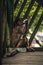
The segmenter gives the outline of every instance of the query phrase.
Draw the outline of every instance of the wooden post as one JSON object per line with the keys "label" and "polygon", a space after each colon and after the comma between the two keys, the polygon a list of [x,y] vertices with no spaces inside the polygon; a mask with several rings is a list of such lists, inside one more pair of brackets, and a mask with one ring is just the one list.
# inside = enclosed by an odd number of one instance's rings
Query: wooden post
{"label": "wooden post", "polygon": [[2,26],[3,22],[3,0],[0,0],[0,65],[2,65],[2,30],[3,24]]}
{"label": "wooden post", "polygon": [[13,24],[13,10],[14,4],[14,0],[7,0],[7,20],[10,30],[10,32],[12,32]]}
{"label": "wooden post", "polygon": [[[10,40],[11,38],[13,27],[13,10],[14,4],[14,0],[7,0],[7,21],[10,31]],[[10,43],[12,43],[11,40]]]}
{"label": "wooden post", "polygon": [[6,24],[7,20],[7,9],[6,11],[7,5],[7,1],[5,0],[3,2],[3,29],[2,33],[3,31],[2,37],[3,49],[3,56],[5,54],[6,50],[6,29],[5,31],[6,27],[7,22]]}

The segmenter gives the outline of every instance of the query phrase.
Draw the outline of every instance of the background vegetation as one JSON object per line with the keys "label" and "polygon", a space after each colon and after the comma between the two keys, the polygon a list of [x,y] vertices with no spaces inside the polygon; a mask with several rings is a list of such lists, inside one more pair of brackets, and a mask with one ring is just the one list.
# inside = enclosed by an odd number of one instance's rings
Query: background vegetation
{"label": "background vegetation", "polygon": [[[38,13],[37,14],[36,19],[35,17],[34,22],[31,27],[32,31],[33,31],[40,17],[42,13],[43,9],[41,6],[40,9]],[[28,23],[31,19],[38,5],[38,4],[39,3],[35,2],[32,7],[30,13],[29,12],[28,17],[30,17],[30,20],[29,18]],[[22,4],[24,0],[19,0],[19,1],[16,8],[14,12],[14,19],[15,19],[19,11]],[[20,18],[23,18],[28,7],[31,1],[32,0],[27,0],[26,4],[23,10],[20,15]],[[42,31],[43,29],[43,21],[40,26],[38,31]],[[15,2],[17,0],[14,0],[14,4]]]}

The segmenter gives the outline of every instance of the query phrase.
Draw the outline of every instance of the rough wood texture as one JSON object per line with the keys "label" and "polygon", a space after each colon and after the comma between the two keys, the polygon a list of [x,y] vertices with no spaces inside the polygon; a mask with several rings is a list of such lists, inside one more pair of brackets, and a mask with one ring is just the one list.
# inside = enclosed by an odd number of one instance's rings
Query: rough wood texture
{"label": "rough wood texture", "polygon": [[28,52],[26,53],[19,53],[12,57],[7,58],[3,58],[2,61],[2,65],[43,65],[43,52]]}

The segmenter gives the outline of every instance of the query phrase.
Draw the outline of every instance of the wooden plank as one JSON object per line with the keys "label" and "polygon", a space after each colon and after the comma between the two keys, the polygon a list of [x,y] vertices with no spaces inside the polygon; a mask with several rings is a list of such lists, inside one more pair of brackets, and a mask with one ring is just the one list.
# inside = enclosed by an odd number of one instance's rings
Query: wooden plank
{"label": "wooden plank", "polygon": [[43,65],[43,64],[37,64],[39,63],[35,64],[1,64],[4,65]]}
{"label": "wooden plank", "polygon": [[11,34],[12,33],[13,25],[13,12],[14,0],[7,0],[7,22],[10,29]]}
{"label": "wooden plank", "polygon": [[[35,11],[31,20],[29,24],[28,23],[28,28],[26,32],[27,35],[28,31],[33,23],[34,23],[34,20],[40,8],[40,5],[38,5],[36,11]],[[31,4],[35,3],[34,2],[33,0],[33,3],[29,4],[31,5],[31,7],[29,6],[30,7],[25,14],[24,18],[25,17],[28,16],[30,10],[31,10],[32,5]],[[27,12],[28,12],[28,13],[27,14]],[[32,22],[31,23],[31,21],[32,21]]]}
{"label": "wooden plank", "polygon": [[17,21],[21,13],[22,12],[25,5],[27,1],[28,0],[24,0],[18,13],[17,17],[15,19],[16,24],[17,22]]}
{"label": "wooden plank", "polygon": [[3,47],[2,49],[3,45],[2,41],[2,37],[3,31],[2,33],[3,29],[3,7],[4,9],[3,4],[3,0],[0,0],[0,65],[2,65],[2,59]]}
{"label": "wooden plank", "polygon": [[43,0],[35,0],[37,1],[39,5],[43,7]]}
{"label": "wooden plank", "polygon": [[19,1],[20,0],[16,0],[15,4],[14,5],[14,12],[16,8]]}
{"label": "wooden plank", "polygon": [[32,7],[35,2],[34,0],[31,0],[31,3],[29,5],[29,7],[28,7],[26,12],[23,18],[27,18],[29,13],[30,13],[30,11]]}
{"label": "wooden plank", "polygon": [[31,20],[30,21],[29,25],[28,26],[28,30],[34,22],[34,18],[35,19],[40,8],[40,5],[38,5],[35,12],[34,13]]}
{"label": "wooden plank", "polygon": [[28,52],[26,53],[20,53],[12,57],[7,58],[3,58],[2,62],[3,64],[2,65],[4,64],[15,65],[13,64],[18,65],[35,65],[33,64],[38,65],[43,65],[43,52]]}
{"label": "wooden plank", "polygon": [[43,13],[42,13],[40,18],[32,34],[29,40],[29,46],[30,46],[35,36],[35,35],[37,32],[41,23],[43,19]]}

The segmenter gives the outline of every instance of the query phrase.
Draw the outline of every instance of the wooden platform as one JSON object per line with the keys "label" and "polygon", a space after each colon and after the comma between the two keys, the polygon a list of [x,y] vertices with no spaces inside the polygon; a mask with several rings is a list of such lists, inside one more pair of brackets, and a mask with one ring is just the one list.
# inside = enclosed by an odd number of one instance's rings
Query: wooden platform
{"label": "wooden platform", "polygon": [[39,51],[35,52],[31,52],[23,53],[19,53],[12,57],[7,58],[3,58],[2,61],[2,65],[43,65],[43,52],[37,52]]}

